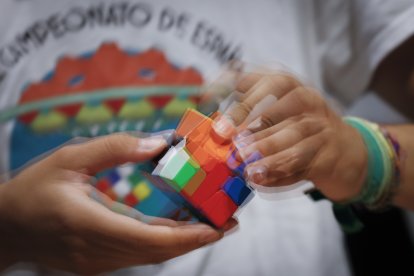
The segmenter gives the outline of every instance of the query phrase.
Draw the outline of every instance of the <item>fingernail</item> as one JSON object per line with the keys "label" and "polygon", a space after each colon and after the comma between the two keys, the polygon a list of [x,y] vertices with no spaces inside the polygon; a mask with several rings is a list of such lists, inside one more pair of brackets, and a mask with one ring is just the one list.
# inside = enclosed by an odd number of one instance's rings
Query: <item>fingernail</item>
{"label": "fingernail", "polygon": [[199,238],[199,242],[203,244],[207,244],[215,241],[219,239],[220,237],[220,235],[216,232],[214,230],[210,229],[205,231],[201,234],[200,234]]}
{"label": "fingernail", "polygon": [[249,155],[249,151],[252,151],[248,149],[250,148],[243,147],[245,148],[241,147],[238,147],[239,150],[238,153],[241,158],[242,161],[245,162],[243,161],[247,159]]}
{"label": "fingernail", "polygon": [[234,137],[233,142],[236,147],[239,151],[243,148],[247,147],[248,146],[254,142],[254,136],[250,134],[253,134],[248,130],[244,130],[242,131]]}
{"label": "fingernail", "polygon": [[246,138],[250,136],[252,133],[251,131],[247,130],[243,130],[234,137],[234,141],[236,141],[236,142]]}
{"label": "fingernail", "polygon": [[138,150],[141,151],[150,151],[166,145],[166,142],[164,138],[160,136],[156,136],[147,138],[144,139],[140,139],[138,145]]}
{"label": "fingernail", "polygon": [[219,120],[215,122],[214,121],[213,127],[214,131],[221,136],[226,138],[230,138],[233,134],[235,128],[234,124],[231,120],[231,119],[225,116],[221,116]]}
{"label": "fingernail", "polygon": [[256,132],[262,129],[263,127],[263,122],[261,117],[258,117],[258,118],[251,122],[247,127],[247,129],[253,132]]}
{"label": "fingernail", "polygon": [[244,160],[244,159],[241,153],[239,152],[241,151],[237,151],[237,153],[235,155],[235,160],[239,162],[243,162]]}
{"label": "fingernail", "polygon": [[254,145],[254,141],[249,141],[246,146],[238,148],[238,151],[239,155],[245,163],[248,162],[247,164],[249,164],[257,161],[262,158],[258,158],[257,156],[259,152],[255,143]]}
{"label": "fingernail", "polygon": [[259,184],[265,180],[267,176],[268,171],[267,167],[263,166],[251,166],[246,168],[246,176],[248,180],[256,184]]}
{"label": "fingernail", "polygon": [[239,166],[241,162],[238,160],[237,159],[238,152],[237,151],[233,151],[227,159],[227,165],[230,169],[234,170]]}
{"label": "fingernail", "polygon": [[238,225],[238,221],[236,219],[232,220],[234,219],[231,220],[226,224],[222,230],[225,232],[230,230],[237,226]]}

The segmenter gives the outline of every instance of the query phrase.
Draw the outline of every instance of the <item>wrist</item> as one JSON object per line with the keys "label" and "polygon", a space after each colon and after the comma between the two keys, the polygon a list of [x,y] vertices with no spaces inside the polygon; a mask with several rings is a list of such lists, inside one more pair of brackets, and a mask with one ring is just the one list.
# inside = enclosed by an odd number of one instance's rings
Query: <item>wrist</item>
{"label": "wrist", "polygon": [[363,180],[361,189],[359,194],[346,203],[361,203],[372,209],[378,209],[387,206],[390,202],[392,196],[396,186],[399,182],[398,163],[397,165],[398,157],[392,144],[387,135],[378,125],[362,119],[354,117],[345,117],[344,121],[359,132],[365,144],[367,153],[367,162],[365,179]]}
{"label": "wrist", "polygon": [[[377,125],[359,118],[351,117],[347,117],[343,120],[356,131],[359,133],[358,137],[362,139],[363,143],[358,143],[361,147],[355,146],[356,141],[350,141],[349,148],[354,150],[346,152],[344,154],[357,154],[359,157],[348,159],[347,163],[343,164],[339,168],[345,168],[346,172],[344,173],[347,177],[341,179],[346,183],[354,183],[356,188],[347,190],[350,195],[353,189],[354,195],[345,201],[334,202],[333,207],[334,214],[341,227],[345,232],[352,233],[359,231],[363,228],[363,224],[356,214],[353,208],[357,206],[369,209],[376,209],[385,207],[390,203],[399,183],[399,147],[398,142],[394,145],[391,137]],[[315,200],[319,200],[327,197],[314,189],[306,192]],[[349,172],[350,167],[355,168]],[[349,159],[354,161],[350,164]],[[347,158],[342,159],[347,161]]]}
{"label": "wrist", "polygon": [[361,194],[364,188],[368,174],[369,153],[366,145],[363,138],[360,134],[357,129],[348,124],[344,122],[344,123],[351,135],[347,135],[346,147],[345,153],[348,157],[345,162],[340,165],[339,167],[344,175],[350,175],[346,178],[340,178],[341,181],[346,184],[344,188],[346,191],[346,196],[341,200],[336,202],[348,202],[357,197]]}

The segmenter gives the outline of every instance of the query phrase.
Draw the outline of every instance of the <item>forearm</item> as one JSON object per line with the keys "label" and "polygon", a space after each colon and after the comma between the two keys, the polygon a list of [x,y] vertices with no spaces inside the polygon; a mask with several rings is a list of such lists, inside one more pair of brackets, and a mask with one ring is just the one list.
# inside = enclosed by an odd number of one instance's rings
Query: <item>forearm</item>
{"label": "forearm", "polygon": [[15,260],[11,251],[8,236],[5,230],[5,223],[4,214],[5,208],[8,206],[4,206],[4,193],[4,188],[5,188],[4,184],[0,184],[0,272],[2,271],[15,262]]}
{"label": "forearm", "polygon": [[397,48],[384,59],[376,70],[371,83],[371,88],[387,102],[400,112],[410,119],[414,119],[414,110],[412,107],[414,100],[414,55],[412,50],[414,46],[414,35]]}
{"label": "forearm", "polygon": [[400,146],[400,182],[395,192],[396,192],[393,201],[395,205],[405,209],[414,210],[414,138],[414,125],[389,125],[385,127],[394,138],[399,142]]}

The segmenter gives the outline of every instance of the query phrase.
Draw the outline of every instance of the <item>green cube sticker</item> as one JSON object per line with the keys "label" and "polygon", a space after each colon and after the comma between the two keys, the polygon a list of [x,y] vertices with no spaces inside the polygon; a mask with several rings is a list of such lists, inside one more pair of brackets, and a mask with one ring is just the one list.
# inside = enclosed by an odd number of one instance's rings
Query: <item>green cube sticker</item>
{"label": "green cube sticker", "polygon": [[197,172],[200,169],[198,165],[198,169],[196,166],[194,166],[193,162],[191,162],[187,161],[184,165],[179,171],[174,178],[173,181],[179,188],[179,190],[183,189],[190,180]]}
{"label": "green cube sticker", "polygon": [[189,156],[184,153],[186,152],[179,150],[181,151],[173,152],[171,157],[168,160],[163,166],[159,174],[162,177],[168,179],[173,180],[181,169],[189,159]]}
{"label": "green cube sticker", "polygon": [[185,149],[182,148],[177,150],[171,150],[168,157],[163,161],[158,175],[161,177],[178,192],[180,192],[197,172],[200,168],[196,161],[193,160]]}

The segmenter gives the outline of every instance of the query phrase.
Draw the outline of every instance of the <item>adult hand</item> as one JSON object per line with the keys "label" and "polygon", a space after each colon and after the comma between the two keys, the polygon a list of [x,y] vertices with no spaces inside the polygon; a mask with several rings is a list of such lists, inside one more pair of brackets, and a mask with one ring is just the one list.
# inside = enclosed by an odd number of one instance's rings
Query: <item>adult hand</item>
{"label": "adult hand", "polygon": [[304,179],[313,181],[316,186],[328,197],[336,201],[342,201],[356,196],[360,191],[365,178],[367,167],[367,151],[362,138],[356,130],[342,121],[321,97],[318,92],[303,85],[291,75],[283,74],[264,75],[256,74],[249,74],[239,83],[237,90],[243,94],[241,101],[233,106],[216,124],[216,131],[224,136],[234,134],[234,126],[242,125],[256,104],[268,95],[273,95],[278,99],[273,105],[263,111],[261,115],[248,124],[246,128],[236,136],[236,142],[245,146],[239,153],[245,158],[257,150],[263,155],[263,159],[249,165],[245,172],[250,180],[255,183],[266,186],[275,186],[288,185]]}
{"label": "adult hand", "polygon": [[129,162],[140,162],[153,157],[162,151],[166,144],[161,137],[139,139],[131,136],[118,134],[99,138],[83,144],[65,146],[41,161],[27,168],[8,183],[0,186],[0,261],[3,266],[19,261],[33,261],[49,267],[81,273],[98,273],[127,266],[162,262],[220,239],[223,233],[203,224],[186,225],[168,220],[159,220],[165,225],[149,225],[126,216],[115,213],[88,197],[93,190],[89,184],[90,178],[101,170]]}

